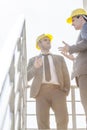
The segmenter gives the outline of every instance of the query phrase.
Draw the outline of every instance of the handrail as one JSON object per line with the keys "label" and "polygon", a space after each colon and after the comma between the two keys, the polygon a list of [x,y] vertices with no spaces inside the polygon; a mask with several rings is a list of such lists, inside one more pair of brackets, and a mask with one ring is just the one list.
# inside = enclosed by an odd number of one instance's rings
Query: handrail
{"label": "handrail", "polygon": [[[25,130],[26,120],[24,117],[25,117],[26,109],[25,98],[26,100],[26,89],[25,89],[27,85],[27,62],[26,37],[25,20],[23,16],[20,16],[15,25],[10,32],[10,33],[0,53],[0,58],[1,62],[0,67],[0,75],[1,73],[0,80],[0,130],[17,130],[21,129]],[[7,126],[8,124],[8,127],[4,127]]]}
{"label": "handrail", "polygon": [[3,46],[3,47],[0,52],[0,62],[1,60],[0,69],[0,74],[2,74],[0,77],[0,94],[1,92],[1,91],[5,77],[8,72],[8,67],[9,69],[10,65],[14,52],[16,44],[18,39],[16,39],[20,37],[20,36],[22,25],[23,27],[24,20],[23,16],[21,16],[16,23],[14,27],[15,28],[11,28],[13,29],[11,30],[9,35],[7,39],[6,40],[6,41]]}

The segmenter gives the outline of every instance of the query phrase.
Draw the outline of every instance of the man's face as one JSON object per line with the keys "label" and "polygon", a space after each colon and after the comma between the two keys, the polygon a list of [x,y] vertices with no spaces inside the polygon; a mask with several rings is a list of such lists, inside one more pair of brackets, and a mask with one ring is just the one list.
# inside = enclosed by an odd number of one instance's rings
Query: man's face
{"label": "man's face", "polygon": [[49,50],[51,48],[50,39],[48,37],[44,37],[44,38],[40,40],[40,45],[43,50]]}
{"label": "man's face", "polygon": [[75,17],[72,18],[72,27],[73,25],[76,30],[80,30],[82,27],[82,16],[79,16],[79,18]]}

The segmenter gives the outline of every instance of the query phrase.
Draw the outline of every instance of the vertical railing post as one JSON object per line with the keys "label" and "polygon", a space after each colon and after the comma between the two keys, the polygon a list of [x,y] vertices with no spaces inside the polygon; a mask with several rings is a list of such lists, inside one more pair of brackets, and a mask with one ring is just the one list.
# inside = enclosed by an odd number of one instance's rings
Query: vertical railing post
{"label": "vertical railing post", "polygon": [[15,71],[14,62],[14,57],[13,57],[9,71],[10,81],[12,86],[13,86],[11,95],[10,98],[10,102],[9,100],[10,104],[10,109],[12,114],[10,115],[12,115],[12,119],[11,130],[14,130],[15,125],[14,114],[14,101],[15,97],[14,92],[15,81],[14,83],[15,78],[14,80],[15,75]]}
{"label": "vertical railing post", "polygon": [[87,0],[83,0],[83,7],[86,11],[87,9]]}
{"label": "vertical railing post", "polygon": [[71,91],[71,95],[72,107],[72,118],[73,130],[76,130],[76,114],[75,101],[75,87],[72,86]]}
{"label": "vertical railing post", "polygon": [[27,84],[27,57],[26,46],[25,42],[26,44],[26,34],[25,25],[25,21],[24,23],[24,28],[22,32],[22,40],[21,38],[22,44],[22,73],[23,87],[23,130],[26,128],[26,118],[27,104],[26,106],[27,102],[26,104],[27,96],[27,88],[26,90]]}

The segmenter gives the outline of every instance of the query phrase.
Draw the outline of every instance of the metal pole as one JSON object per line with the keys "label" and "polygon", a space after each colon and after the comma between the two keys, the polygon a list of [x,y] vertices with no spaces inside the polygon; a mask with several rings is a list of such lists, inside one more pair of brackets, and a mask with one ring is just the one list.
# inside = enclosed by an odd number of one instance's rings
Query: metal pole
{"label": "metal pole", "polygon": [[87,0],[83,0],[83,7],[86,11],[87,9]]}

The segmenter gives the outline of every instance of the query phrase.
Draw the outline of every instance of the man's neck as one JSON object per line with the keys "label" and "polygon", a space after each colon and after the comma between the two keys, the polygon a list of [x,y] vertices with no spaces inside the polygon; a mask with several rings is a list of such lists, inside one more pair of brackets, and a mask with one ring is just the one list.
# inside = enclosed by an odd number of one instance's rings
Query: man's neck
{"label": "man's neck", "polygon": [[45,51],[41,50],[42,55],[43,54],[47,54],[51,52],[48,51]]}

